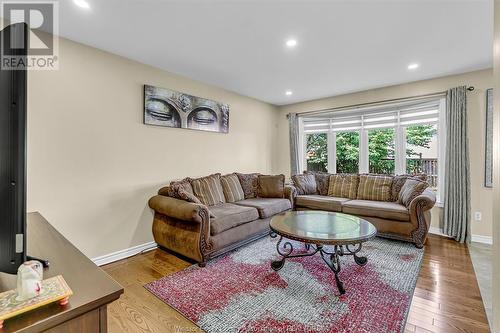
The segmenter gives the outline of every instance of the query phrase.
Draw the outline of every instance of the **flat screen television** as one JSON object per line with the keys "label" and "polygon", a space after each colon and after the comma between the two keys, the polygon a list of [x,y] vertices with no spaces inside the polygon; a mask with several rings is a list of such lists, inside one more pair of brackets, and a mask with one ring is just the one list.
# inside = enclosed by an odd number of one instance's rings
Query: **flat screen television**
{"label": "flat screen television", "polygon": [[[15,274],[19,266],[27,259],[26,253],[26,140],[27,74],[27,70],[6,70],[2,68],[0,72],[0,206],[0,272]],[[3,65],[5,58],[4,54],[22,56],[27,56],[27,48],[28,28],[23,22],[5,27],[0,33],[3,53],[0,57]],[[11,45],[18,46],[11,49]]]}

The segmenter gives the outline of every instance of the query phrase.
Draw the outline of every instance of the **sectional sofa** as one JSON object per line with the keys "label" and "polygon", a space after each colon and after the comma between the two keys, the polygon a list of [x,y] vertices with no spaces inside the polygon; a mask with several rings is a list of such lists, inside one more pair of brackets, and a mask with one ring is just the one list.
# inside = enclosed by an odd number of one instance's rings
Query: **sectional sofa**
{"label": "sectional sofa", "polygon": [[[360,216],[376,225],[380,236],[388,237],[411,242],[420,248],[424,245],[430,225],[430,209],[434,206],[436,199],[434,192],[421,186],[425,182],[408,175],[400,176],[356,175],[333,175],[321,173],[298,175],[293,177],[294,185],[285,185],[284,175],[272,176],[233,173],[223,176],[216,174],[196,179],[188,178],[173,182],[168,186],[161,188],[156,195],[149,200],[149,206],[154,210],[153,229],[153,236],[159,246],[193,260],[203,267],[210,259],[269,234],[269,221],[273,216],[293,209],[302,210],[306,209],[339,212]],[[404,188],[412,181],[420,188],[412,192]],[[401,191],[407,194],[406,202],[401,202],[399,198]]]}
{"label": "sectional sofa", "polygon": [[[411,242],[417,247],[422,248],[427,237],[431,221],[431,210],[436,202],[436,193],[428,187],[425,174],[392,176],[382,175],[361,175],[357,174],[343,175],[335,175],[319,172],[306,174],[293,176],[297,194],[294,201],[296,210],[320,210],[344,213],[359,216],[375,225],[379,236]],[[301,181],[310,176],[309,182],[314,181],[314,185],[309,184],[309,192],[305,194]],[[412,182],[414,186],[404,188]],[[406,198],[402,198],[402,194],[405,190]],[[343,184],[344,188],[340,189]]]}
{"label": "sectional sofa", "polygon": [[[160,247],[173,251],[197,262],[202,266],[210,259],[269,234],[269,221],[275,215],[292,209],[294,197],[293,187],[284,185],[285,179],[284,175],[274,176],[276,181],[266,188],[265,177],[273,177],[256,174],[234,174],[222,176],[217,174],[197,179],[187,178],[178,182],[173,182],[168,186],[159,190],[158,194],[149,200],[149,206],[154,210],[153,235],[156,242]],[[202,192],[207,192],[208,196],[218,197],[215,201],[204,196]],[[202,184],[208,178],[212,185]],[[261,180],[259,185],[259,176]]]}

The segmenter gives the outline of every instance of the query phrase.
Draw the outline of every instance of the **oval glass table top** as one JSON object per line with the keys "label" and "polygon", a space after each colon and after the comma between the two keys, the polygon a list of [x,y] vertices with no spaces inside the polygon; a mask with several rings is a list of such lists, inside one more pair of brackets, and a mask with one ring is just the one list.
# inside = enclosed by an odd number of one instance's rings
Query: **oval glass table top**
{"label": "oval glass table top", "polygon": [[374,225],[363,219],[355,216],[342,213],[319,211],[290,211],[272,218],[270,224],[271,230],[276,233],[287,238],[307,242],[323,244],[346,244],[363,242],[376,236],[377,231]]}

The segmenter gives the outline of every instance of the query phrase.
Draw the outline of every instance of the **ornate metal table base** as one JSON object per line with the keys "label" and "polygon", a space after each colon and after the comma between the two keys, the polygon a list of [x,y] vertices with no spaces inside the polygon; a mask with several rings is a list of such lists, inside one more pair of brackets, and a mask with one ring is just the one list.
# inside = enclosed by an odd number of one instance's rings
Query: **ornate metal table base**
{"label": "ornate metal table base", "polygon": [[[280,238],[276,246],[278,254],[283,257],[281,260],[273,261],[271,264],[272,269],[276,271],[280,270],[284,265],[286,259],[300,257],[312,256],[319,252],[323,260],[334,273],[335,279],[338,289],[341,294],[345,294],[345,290],[343,284],[338,275],[341,272],[340,257],[346,255],[352,255],[357,265],[363,266],[367,264],[368,258],[356,255],[362,249],[362,243],[355,244],[352,249],[350,245],[333,245],[333,252],[329,252],[320,244],[317,245],[313,244],[305,243],[306,253],[291,254],[294,250],[292,243],[286,240],[283,244],[284,251],[279,247],[281,246],[283,239],[282,235]],[[275,233],[271,233],[270,235],[273,239],[279,236]]]}

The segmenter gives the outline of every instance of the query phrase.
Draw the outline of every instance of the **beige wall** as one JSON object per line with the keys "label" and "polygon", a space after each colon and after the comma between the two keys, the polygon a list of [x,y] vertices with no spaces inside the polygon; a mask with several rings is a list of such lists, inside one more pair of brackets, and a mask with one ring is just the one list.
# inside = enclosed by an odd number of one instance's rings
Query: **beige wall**
{"label": "beige wall", "polygon": [[[491,69],[458,75],[388,87],[301,103],[280,107],[280,113],[278,125],[278,152],[275,163],[276,167],[275,171],[290,175],[290,168],[288,126],[285,114],[292,112],[302,112],[369,102],[440,92],[459,85],[471,85],[475,87],[475,91],[468,94],[468,112],[470,144],[472,203],[472,212],[478,211],[482,212],[482,222],[472,221],[472,234],[491,236],[492,232],[492,190],[484,187],[485,115],[485,89],[493,87],[493,71]],[[436,208],[433,212],[433,226],[439,227],[440,209]]]}
{"label": "beige wall", "polygon": [[[33,71],[29,73],[28,120],[28,210],[41,212],[51,223],[88,256],[95,257],[152,241],[151,227],[152,215],[146,202],[159,188],[170,180],[188,176],[202,176],[213,172],[254,171],[268,173],[272,171],[273,146],[276,134],[275,127],[278,113],[273,106],[211,86],[207,85],[89,47],[62,39],[60,43],[60,69],[56,71]],[[231,107],[230,118],[230,134],[225,134],[147,126],[142,124],[143,96],[143,84],[156,85],[228,103]]]}

